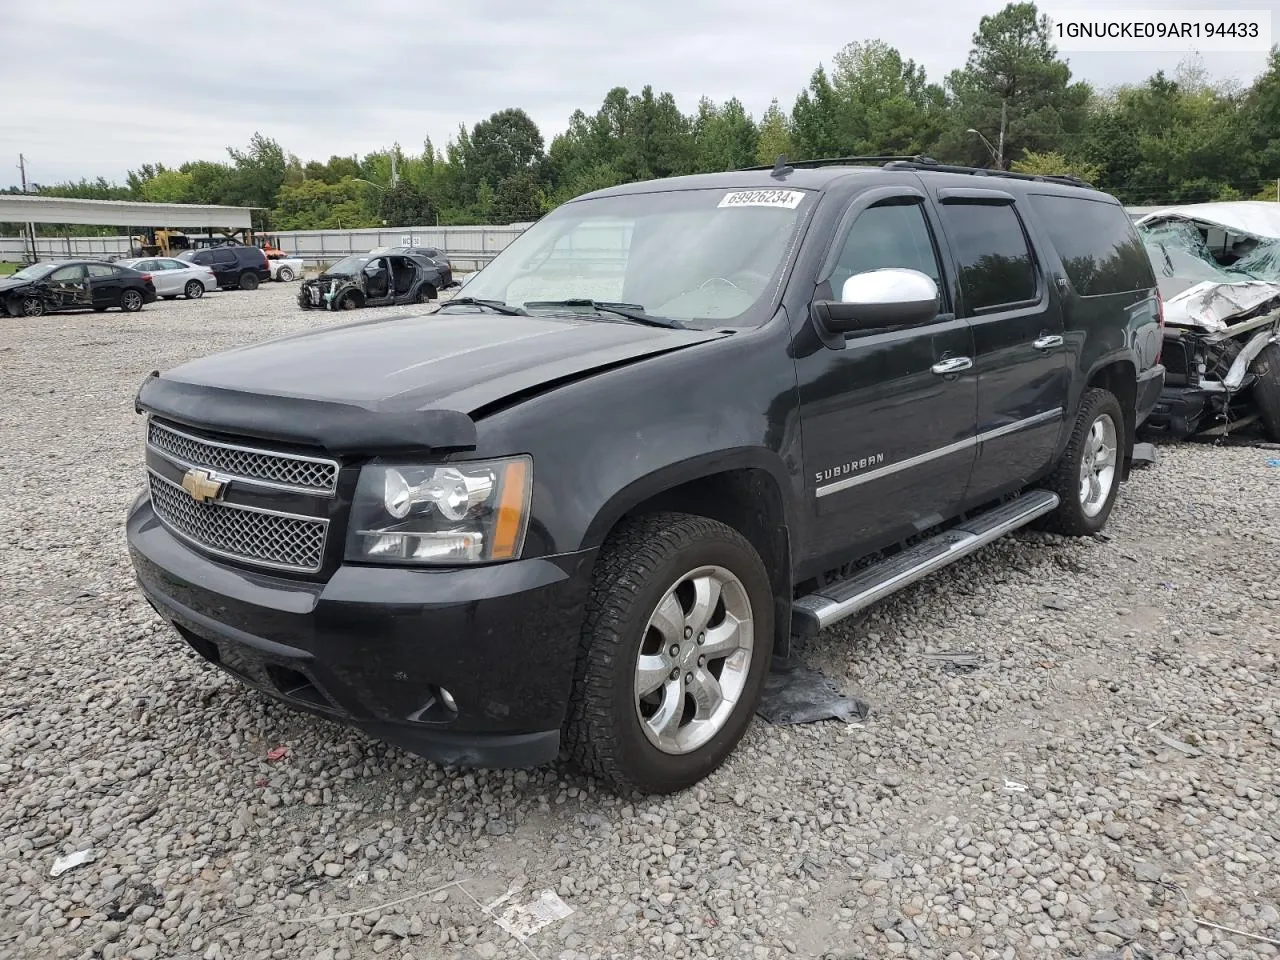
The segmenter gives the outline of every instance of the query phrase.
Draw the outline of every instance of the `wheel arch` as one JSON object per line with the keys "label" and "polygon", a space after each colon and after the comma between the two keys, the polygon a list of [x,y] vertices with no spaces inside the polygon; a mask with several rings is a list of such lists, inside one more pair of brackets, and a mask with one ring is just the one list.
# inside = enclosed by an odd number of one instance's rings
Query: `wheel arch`
{"label": "wheel arch", "polygon": [[1135,441],[1137,390],[1137,365],[1132,357],[1124,354],[1114,354],[1097,360],[1089,372],[1083,389],[1102,388],[1113,394],[1119,402],[1124,416],[1124,454],[1122,462],[1121,479],[1127,480],[1131,469],[1132,453]]}
{"label": "wheel arch", "polygon": [[582,547],[596,548],[603,544],[612,530],[628,519],[656,512],[673,511],[708,517],[734,528],[750,542],[764,562],[774,595],[775,653],[786,656],[789,646],[792,587],[792,571],[785,470],[776,455],[762,448],[711,453],[664,467],[630,482],[604,504],[588,526]]}

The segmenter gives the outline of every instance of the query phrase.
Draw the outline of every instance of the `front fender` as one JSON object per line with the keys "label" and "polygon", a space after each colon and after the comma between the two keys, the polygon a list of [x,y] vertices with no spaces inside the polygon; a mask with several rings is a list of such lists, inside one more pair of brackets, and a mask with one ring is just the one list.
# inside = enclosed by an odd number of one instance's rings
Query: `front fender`
{"label": "front fender", "polygon": [[[776,485],[786,515],[792,511],[790,500],[784,493],[789,482],[785,466],[777,454],[763,446],[722,450],[693,456],[683,460],[662,465],[628,483],[600,507],[586,529],[582,545],[583,549],[599,547],[620,519],[641,504],[685,484],[735,470],[754,469],[767,473]],[[792,518],[788,515],[784,520],[789,526]]]}

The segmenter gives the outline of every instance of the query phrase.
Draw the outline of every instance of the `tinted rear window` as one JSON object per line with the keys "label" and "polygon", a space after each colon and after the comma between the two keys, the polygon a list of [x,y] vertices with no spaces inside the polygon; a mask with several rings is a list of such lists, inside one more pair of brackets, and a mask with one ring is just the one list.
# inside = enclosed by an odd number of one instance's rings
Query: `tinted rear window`
{"label": "tinted rear window", "polygon": [[1062,261],[1064,269],[1075,291],[1082,296],[1095,296],[1146,289],[1156,285],[1148,256],[1128,216],[1119,205],[1084,198],[1032,193],[1029,197],[1033,209]]}
{"label": "tinted rear window", "polygon": [[943,217],[958,265],[960,283],[968,310],[974,312],[1036,300],[1038,289],[1035,265],[1019,218],[1012,205],[957,202],[943,204]]}

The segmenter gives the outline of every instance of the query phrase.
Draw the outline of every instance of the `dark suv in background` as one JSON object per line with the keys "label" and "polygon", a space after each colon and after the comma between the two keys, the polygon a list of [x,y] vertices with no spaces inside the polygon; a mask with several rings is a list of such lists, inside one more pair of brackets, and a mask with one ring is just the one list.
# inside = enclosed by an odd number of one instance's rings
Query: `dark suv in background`
{"label": "dark suv in background", "polygon": [[211,248],[183,251],[177,258],[212,269],[220,289],[232,289],[253,290],[271,278],[269,262],[264,251],[259,247],[237,244],[224,244]]}
{"label": "dark suv in background", "polygon": [[1068,536],[1101,531],[1130,467],[1135,427],[1159,397],[1162,314],[1151,264],[1120,203],[1074,178],[1023,176],[939,165],[924,158],[847,159],[621,185],[564,204],[526,230],[436,312],[326,327],[191,362],[142,383],[136,407],[147,414],[146,485],[126,524],[141,591],[200,656],[291,706],[344,721],[444,764],[533,765],[566,753],[588,772],[650,792],[674,791],[704,778],[731,753],[754,715],[772,655],[1013,530],[1035,521]]}

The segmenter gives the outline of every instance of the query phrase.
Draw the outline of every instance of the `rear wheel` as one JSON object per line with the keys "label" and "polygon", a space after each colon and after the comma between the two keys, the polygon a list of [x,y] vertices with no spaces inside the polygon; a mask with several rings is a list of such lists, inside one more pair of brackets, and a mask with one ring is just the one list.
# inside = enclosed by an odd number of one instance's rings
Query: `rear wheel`
{"label": "rear wheel", "polygon": [[767,571],[755,550],[736,530],[706,517],[664,512],[625,523],[610,535],[597,564],[581,638],[572,696],[564,732],[567,754],[584,770],[622,787],[667,794],[694,784],[719,767],[747,731],[769,669],[773,642],[773,599]]}
{"label": "rear wheel", "polygon": [[202,297],[205,291],[204,286],[200,281],[192,280],[185,285],[184,292],[187,299],[197,299]]}
{"label": "rear wheel", "polygon": [[1269,440],[1273,442],[1280,442],[1280,344],[1271,343],[1264,347],[1249,369],[1256,379],[1251,391],[1252,397]]}
{"label": "rear wheel", "polygon": [[137,312],[142,309],[144,302],[144,298],[142,293],[133,289],[126,289],[121,293],[120,302],[120,307],[123,312]]}
{"label": "rear wheel", "polygon": [[285,282],[289,282],[293,280],[295,275],[291,268],[286,266],[281,266],[278,271],[276,278],[278,281]]}
{"label": "rear wheel", "polygon": [[248,291],[256,290],[259,286],[259,277],[254,273],[246,272],[241,274],[239,281],[239,287],[241,290]]}
{"label": "rear wheel", "polygon": [[1043,526],[1059,533],[1076,536],[1092,535],[1104,528],[1119,490],[1122,457],[1126,448],[1123,412],[1116,397],[1105,389],[1093,388],[1085,391],[1072,433],[1062,458],[1044,485],[1060,497],[1060,506],[1047,517]]}
{"label": "rear wheel", "polygon": [[428,283],[424,283],[419,290],[417,300],[418,303],[426,303],[437,298],[438,294],[436,288],[432,285]]}

